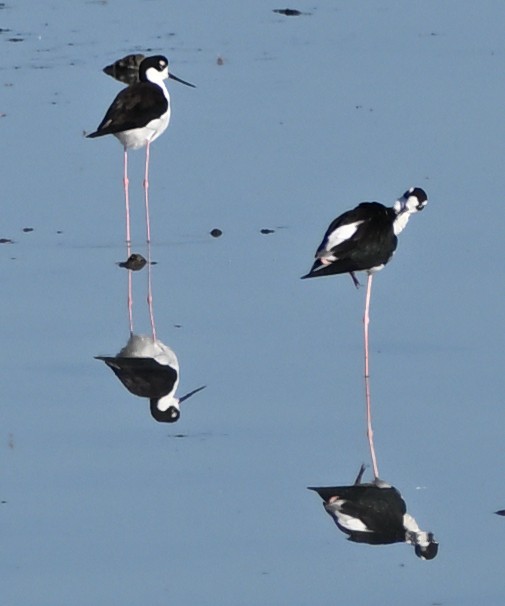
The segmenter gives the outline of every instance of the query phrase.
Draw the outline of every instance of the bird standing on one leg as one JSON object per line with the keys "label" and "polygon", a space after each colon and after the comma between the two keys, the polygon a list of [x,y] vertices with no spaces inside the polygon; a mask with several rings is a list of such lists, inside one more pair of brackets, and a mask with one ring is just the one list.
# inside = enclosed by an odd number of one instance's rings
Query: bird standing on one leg
{"label": "bird standing on one leg", "polygon": [[365,365],[365,384],[367,415],[367,431],[375,479],[379,475],[373,440],[369,378],[369,358],[368,335],[370,299],[373,273],[382,269],[392,257],[397,247],[397,236],[405,227],[411,215],[423,209],[427,203],[427,196],[424,190],[415,186],[403,194],[390,208],[376,202],[363,202],[353,209],[342,214],[331,223],[315,255],[316,259],[310,271],[302,278],[308,278],[345,273],[350,273],[355,285],[360,286],[354,272],[365,270],[368,274],[364,319]]}

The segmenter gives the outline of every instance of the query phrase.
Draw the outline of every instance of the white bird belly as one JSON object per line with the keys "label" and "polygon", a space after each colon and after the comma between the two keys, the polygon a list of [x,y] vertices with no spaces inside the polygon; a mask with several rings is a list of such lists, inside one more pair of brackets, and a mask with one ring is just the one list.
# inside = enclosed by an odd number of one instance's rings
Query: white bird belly
{"label": "white bird belly", "polygon": [[167,129],[170,118],[170,110],[164,116],[150,121],[146,126],[116,133],[115,135],[126,149],[139,149],[152,142],[156,139]]}

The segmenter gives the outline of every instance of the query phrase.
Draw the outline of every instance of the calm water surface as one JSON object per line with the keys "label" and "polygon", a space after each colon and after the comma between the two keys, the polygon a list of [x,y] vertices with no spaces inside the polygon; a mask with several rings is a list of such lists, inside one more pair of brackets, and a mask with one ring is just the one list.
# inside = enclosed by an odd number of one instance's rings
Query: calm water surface
{"label": "calm water surface", "polygon": [[[3,144],[0,236],[15,242],[0,245],[1,296],[1,396],[0,571],[3,600],[10,606],[76,606],[93,604],[304,605],[316,603],[502,605],[505,583],[501,570],[504,521],[491,512],[505,506],[503,382],[503,206],[505,7],[502,2],[473,3],[323,2],[292,5],[310,15],[287,17],[271,12],[278,5],[265,2],[165,2],[161,0],[42,2],[13,1],[1,6],[0,126]],[[173,426],[154,423],[146,402],[130,395],[95,355],[116,353],[127,342],[126,275],[115,263],[125,259],[121,148],[113,137],[89,141],[82,134],[95,128],[121,85],[101,73],[101,68],[128,52],[166,53],[176,75],[197,85],[195,90],[170,82],[173,115],[168,132],[152,146],[151,169],[155,312],[159,337],[176,351],[181,365],[181,394],[204,383],[208,389],[186,403],[180,422]],[[429,563],[417,560],[408,546],[371,547],[347,543],[306,486],[351,482],[368,454],[364,432],[361,325],[364,290],[355,291],[348,276],[302,282],[324,229],[336,215],[364,199],[391,203],[412,184],[427,189],[430,205],[404,230],[395,260],[375,279],[372,307],[372,390],[381,477],[399,487],[414,517],[441,540],[439,556]],[[145,254],[141,180],[144,154],[130,153],[135,251]],[[135,330],[148,331],[145,271],[134,275]],[[208,234],[216,226],[224,232],[219,239]]]}

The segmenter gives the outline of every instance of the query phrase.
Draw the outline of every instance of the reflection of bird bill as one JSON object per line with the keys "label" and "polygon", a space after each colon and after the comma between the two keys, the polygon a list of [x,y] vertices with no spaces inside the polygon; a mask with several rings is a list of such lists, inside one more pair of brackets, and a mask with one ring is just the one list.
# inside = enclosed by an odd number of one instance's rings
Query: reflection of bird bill
{"label": "reflection of bird bill", "polygon": [[181,403],[186,400],[193,396],[193,395],[207,387],[204,385],[186,394],[179,399],[179,403]]}
{"label": "reflection of bird bill", "polygon": [[396,488],[376,478],[372,483],[361,483],[363,465],[354,484],[350,486],[322,487],[309,487],[310,490],[316,491],[323,500],[325,509],[341,531],[348,535],[350,541],[375,545],[382,545],[403,542],[414,546],[416,555],[423,559],[433,559],[438,554],[438,545],[432,533],[422,531],[413,517],[407,513],[405,502]]}

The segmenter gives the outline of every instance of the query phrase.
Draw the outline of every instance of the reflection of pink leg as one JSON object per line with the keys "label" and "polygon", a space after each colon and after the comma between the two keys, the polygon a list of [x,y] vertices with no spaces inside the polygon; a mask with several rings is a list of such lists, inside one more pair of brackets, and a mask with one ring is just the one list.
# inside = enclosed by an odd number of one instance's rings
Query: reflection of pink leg
{"label": "reflection of pink leg", "polygon": [[148,193],[149,183],[148,179],[149,165],[149,161],[150,143],[148,142],[146,146],[146,159],[145,164],[144,187],[145,203],[146,225],[146,235],[147,241],[149,244],[151,240],[150,231],[150,223],[149,204]]}
{"label": "reflection of pink leg", "polygon": [[[132,270],[128,270],[128,308],[129,322],[130,334],[133,334],[133,313],[132,309],[133,305],[132,300],[133,302],[132,293]],[[129,259],[129,252],[128,257]]]}
{"label": "reflection of pink leg", "polygon": [[[127,260],[131,254],[131,243],[130,220],[129,195],[129,183],[127,167],[127,150],[125,146],[124,151],[124,175],[123,179],[125,198],[126,224],[126,236]],[[128,270],[128,292],[127,299],[130,333],[133,334],[132,289],[132,274],[131,270]]]}
{"label": "reflection of pink leg", "polygon": [[365,355],[365,385],[366,405],[367,427],[367,432],[373,468],[374,477],[377,479],[379,476],[376,456],[373,439],[373,433],[371,415],[370,375],[369,374],[369,342],[368,337],[369,315],[372,281],[372,276],[371,274],[368,275],[364,319],[363,317],[364,329]]}
{"label": "reflection of pink leg", "polygon": [[149,242],[147,243],[148,259],[148,291],[147,300],[150,318],[152,334],[153,340],[156,340],[156,331],[155,326],[153,306],[152,285],[152,278],[151,271],[152,273],[151,252],[151,243]]}

